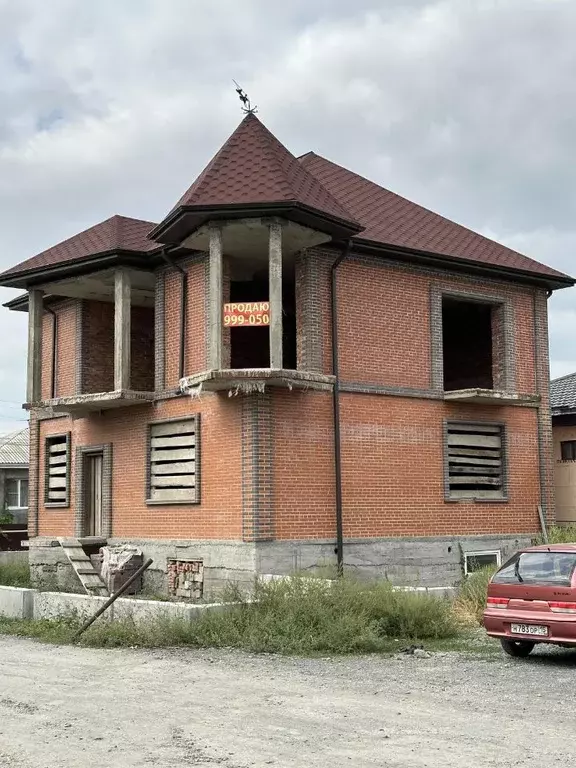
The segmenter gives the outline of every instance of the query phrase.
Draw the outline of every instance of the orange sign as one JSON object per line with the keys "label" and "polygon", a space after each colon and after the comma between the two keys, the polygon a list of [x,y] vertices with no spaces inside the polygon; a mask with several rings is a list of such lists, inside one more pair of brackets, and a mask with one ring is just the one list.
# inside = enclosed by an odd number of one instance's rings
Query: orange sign
{"label": "orange sign", "polygon": [[262,302],[247,302],[229,303],[224,305],[224,325],[227,327],[244,327],[270,326],[270,306],[268,301]]}

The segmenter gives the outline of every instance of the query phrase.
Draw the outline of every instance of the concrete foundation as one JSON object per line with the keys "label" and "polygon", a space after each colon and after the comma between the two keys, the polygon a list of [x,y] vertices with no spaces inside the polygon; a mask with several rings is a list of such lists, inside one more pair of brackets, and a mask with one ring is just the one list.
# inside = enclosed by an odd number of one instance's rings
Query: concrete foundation
{"label": "concrete foundation", "polygon": [[[146,593],[159,596],[169,594],[168,575],[168,561],[201,561],[203,565],[203,602],[219,595],[227,584],[233,583],[244,589],[250,589],[256,576],[278,576],[321,569],[334,569],[336,564],[334,541],[327,540],[246,542],[238,541],[218,541],[158,540],[110,538],[108,544],[131,544],[142,550],[145,559],[151,557],[154,563],[144,575],[143,588]],[[419,587],[454,587],[463,579],[465,553],[470,552],[499,551],[502,563],[517,550],[531,544],[530,534],[489,536],[358,539],[344,541],[344,570],[361,578],[386,578],[396,586]],[[81,586],[60,546],[51,539],[34,538],[30,542],[30,563],[33,583],[44,588],[54,585],[58,589],[70,592],[82,592]]]}

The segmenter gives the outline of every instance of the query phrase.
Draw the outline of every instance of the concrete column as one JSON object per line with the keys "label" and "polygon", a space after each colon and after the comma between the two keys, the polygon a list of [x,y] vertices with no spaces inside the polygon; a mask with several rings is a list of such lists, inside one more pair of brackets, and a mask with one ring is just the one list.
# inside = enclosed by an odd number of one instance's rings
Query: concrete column
{"label": "concrete column", "polygon": [[131,348],[131,284],[129,272],[123,268],[115,271],[115,305],[114,328],[114,390],[130,389]]}
{"label": "concrete column", "polygon": [[209,230],[209,345],[208,361],[210,370],[218,370],[222,368],[223,327],[223,256],[222,231],[220,225],[212,224]]}
{"label": "concrete column", "polygon": [[42,339],[43,317],[43,291],[32,288],[29,292],[28,325],[28,347],[27,370],[27,403],[40,402],[42,395]]}
{"label": "concrete column", "polygon": [[269,292],[270,314],[270,367],[274,369],[281,369],[283,365],[283,328],[282,305],[282,227],[280,223],[274,222],[269,225]]}

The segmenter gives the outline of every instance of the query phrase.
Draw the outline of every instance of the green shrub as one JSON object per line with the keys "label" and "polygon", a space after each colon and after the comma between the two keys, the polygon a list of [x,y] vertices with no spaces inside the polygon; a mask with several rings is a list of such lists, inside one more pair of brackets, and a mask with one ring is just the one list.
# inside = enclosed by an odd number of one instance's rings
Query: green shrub
{"label": "green shrub", "polygon": [[454,603],[454,609],[456,614],[461,621],[466,624],[482,624],[482,617],[486,602],[487,592],[489,581],[497,569],[495,566],[483,568],[470,574],[462,583],[460,587]]}
{"label": "green shrub", "polygon": [[4,586],[21,587],[28,588],[31,586],[29,565],[27,561],[16,561],[8,563],[0,563],[0,585]]}

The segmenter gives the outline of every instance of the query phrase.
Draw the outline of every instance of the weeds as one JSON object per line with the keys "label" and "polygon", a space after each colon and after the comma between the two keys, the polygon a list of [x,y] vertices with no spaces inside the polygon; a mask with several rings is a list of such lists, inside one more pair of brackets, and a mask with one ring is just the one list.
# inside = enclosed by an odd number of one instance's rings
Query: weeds
{"label": "weeds", "polygon": [[454,612],[461,623],[468,626],[482,624],[482,617],[486,602],[488,584],[497,567],[486,567],[470,574],[463,582],[454,602]]}
{"label": "weeds", "polygon": [[16,561],[7,563],[0,563],[0,585],[24,588],[29,588],[31,585],[29,565],[27,561]]}
{"label": "weeds", "polygon": [[533,543],[536,545],[541,545],[547,543],[551,544],[576,543],[576,526],[551,526],[548,530],[548,542],[544,542],[542,534],[534,538]]}
{"label": "weeds", "polygon": [[[160,618],[146,623],[128,620],[96,622],[82,637],[81,644],[102,647],[166,647],[170,646],[205,647],[233,647],[249,651],[301,655],[391,652],[409,643],[449,641],[458,637],[459,627],[449,601],[422,593],[395,591],[388,582],[363,583],[347,578],[332,582],[306,577],[295,576],[284,580],[258,584],[251,602],[236,589],[231,588],[224,598],[227,603],[233,600],[236,604],[217,611],[206,612],[193,620]],[[67,622],[16,622],[0,619],[0,632],[30,635],[53,642],[69,642],[78,623],[71,620]]]}

